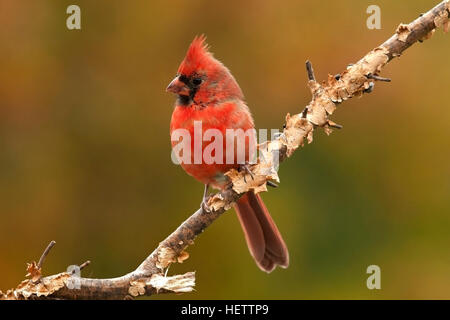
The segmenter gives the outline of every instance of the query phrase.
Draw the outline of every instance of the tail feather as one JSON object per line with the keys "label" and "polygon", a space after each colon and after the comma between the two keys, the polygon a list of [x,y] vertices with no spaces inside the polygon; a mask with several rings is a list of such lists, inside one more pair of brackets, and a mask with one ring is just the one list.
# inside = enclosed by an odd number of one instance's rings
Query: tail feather
{"label": "tail feather", "polygon": [[252,192],[248,192],[238,201],[235,207],[237,214],[244,232],[249,250],[259,268],[266,272],[270,272],[278,265],[284,268],[288,267],[289,263],[289,256],[287,247],[275,223],[271,217],[260,196]]}

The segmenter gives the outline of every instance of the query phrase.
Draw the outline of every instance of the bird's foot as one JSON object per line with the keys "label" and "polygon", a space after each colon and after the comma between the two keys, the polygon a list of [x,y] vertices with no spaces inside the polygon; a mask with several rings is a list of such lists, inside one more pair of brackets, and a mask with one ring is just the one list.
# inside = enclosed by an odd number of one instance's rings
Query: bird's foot
{"label": "bird's foot", "polygon": [[[253,181],[254,179],[254,175],[251,171],[249,165],[249,164],[247,161],[245,164],[241,164],[240,167],[240,169],[244,170],[246,174],[250,175],[250,177],[251,177]],[[244,177],[244,182],[247,183],[246,176],[245,174]]]}
{"label": "bird's foot", "polygon": [[202,201],[200,205],[201,209],[206,213],[210,213],[212,211],[208,204],[209,194],[208,189],[209,191],[209,185],[207,184],[206,183],[203,196]]}
{"label": "bird's foot", "polygon": [[210,206],[208,205],[208,201],[209,197],[207,197],[203,199],[201,203],[201,210],[202,208],[203,212],[208,213],[212,212],[212,210]]}

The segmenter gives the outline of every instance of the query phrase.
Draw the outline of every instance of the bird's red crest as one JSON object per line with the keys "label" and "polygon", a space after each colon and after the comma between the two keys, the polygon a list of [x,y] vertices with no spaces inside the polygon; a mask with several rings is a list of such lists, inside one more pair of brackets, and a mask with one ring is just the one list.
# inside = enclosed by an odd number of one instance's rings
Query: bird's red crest
{"label": "bird's red crest", "polygon": [[194,39],[190,45],[188,50],[184,59],[180,65],[178,71],[179,74],[190,75],[194,72],[201,70],[207,70],[211,64],[212,60],[212,54],[208,50],[208,46],[206,43],[206,36],[202,35],[194,38]]}

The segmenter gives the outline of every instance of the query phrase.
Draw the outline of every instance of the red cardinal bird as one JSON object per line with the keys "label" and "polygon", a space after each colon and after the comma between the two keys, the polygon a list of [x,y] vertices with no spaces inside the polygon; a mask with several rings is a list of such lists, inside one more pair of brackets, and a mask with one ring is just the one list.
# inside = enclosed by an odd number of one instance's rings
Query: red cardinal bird
{"label": "red cardinal bird", "polygon": [[[195,38],[191,44],[184,59],[179,67],[177,75],[167,88],[168,92],[176,93],[177,98],[171,121],[170,128],[171,138],[175,131],[180,129],[189,132],[190,136],[194,138],[194,121],[200,121],[203,132],[210,129],[218,130],[225,138],[227,129],[241,129],[245,131],[254,128],[253,120],[250,112],[244,101],[244,96],[239,86],[229,70],[208,51],[204,35]],[[248,192],[239,199],[235,206],[236,211],[244,232],[249,250],[259,268],[269,273],[278,265],[284,268],[288,267],[289,257],[286,245],[259,194]],[[243,165],[236,162],[237,153],[234,157],[235,162],[217,161],[221,163],[194,162],[194,139],[185,141],[190,149],[192,157],[187,157],[188,161],[180,161],[183,168],[188,174],[205,184],[204,205],[209,186],[219,189],[223,189],[227,182],[227,177],[223,174],[232,168],[240,169]],[[246,152],[248,152],[249,138],[245,139]],[[201,140],[201,151],[205,150],[206,144]],[[172,147],[180,143],[172,138]],[[224,160],[228,151],[224,147],[223,158]],[[224,145],[229,145],[229,140]]]}

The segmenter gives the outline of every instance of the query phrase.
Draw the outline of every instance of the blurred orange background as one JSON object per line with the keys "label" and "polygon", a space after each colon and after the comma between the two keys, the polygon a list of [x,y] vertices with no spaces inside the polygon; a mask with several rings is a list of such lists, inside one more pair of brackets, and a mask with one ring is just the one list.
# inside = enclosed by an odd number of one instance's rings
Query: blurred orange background
{"label": "blurred orange background", "polygon": [[[164,91],[195,34],[206,34],[212,51],[233,73],[244,92],[258,128],[281,128],[286,113],[299,113],[310,100],[304,64],[310,58],[318,79],[325,79],[328,73],[336,74],[391,36],[400,22],[409,22],[437,4],[438,0],[360,1],[177,1],[75,1],[81,8],[81,30],[66,29],[66,9],[73,1],[25,1],[3,0],[0,4],[0,220],[0,290],[16,286],[24,278],[26,261],[37,260],[50,239],[58,242],[44,264],[44,274],[56,273],[89,259],[93,262],[82,274],[88,277],[115,277],[133,270],[170,232],[199,207],[203,187],[170,161],[170,140],[168,128],[175,98]],[[190,258],[182,264],[170,267],[169,275],[194,270],[198,273],[195,293],[158,296],[151,299],[241,299],[345,299],[450,298],[450,105],[448,94],[450,75],[450,38],[440,30],[429,41],[415,45],[385,68],[382,75],[393,79],[392,83],[377,83],[373,93],[340,105],[332,119],[345,127],[328,137],[318,129],[313,142],[280,166],[281,186],[263,196],[290,249],[291,265],[287,270],[278,269],[269,275],[259,271],[250,257],[234,211],[226,213],[189,247]],[[381,290],[366,289],[366,267],[373,264],[381,266]],[[380,5],[382,30],[368,30],[366,9],[371,4]]]}

